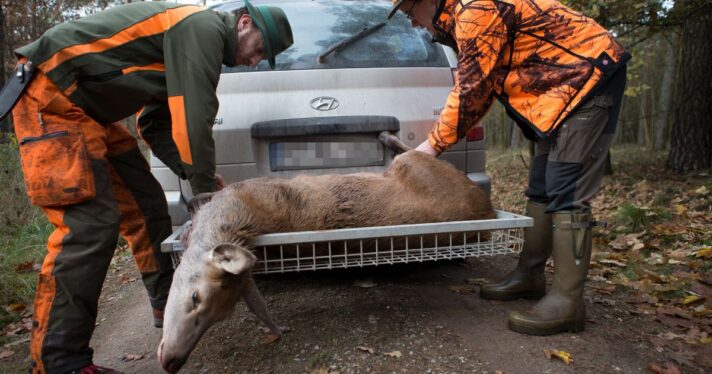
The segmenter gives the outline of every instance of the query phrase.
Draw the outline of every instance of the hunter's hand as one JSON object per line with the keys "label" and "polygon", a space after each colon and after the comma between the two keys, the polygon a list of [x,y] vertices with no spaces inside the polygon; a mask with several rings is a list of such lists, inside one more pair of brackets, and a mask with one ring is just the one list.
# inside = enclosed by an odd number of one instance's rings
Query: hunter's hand
{"label": "hunter's hand", "polygon": [[426,140],[416,147],[415,150],[418,151],[428,154],[432,156],[437,157],[440,153],[434,149],[430,144],[429,140],[427,138]]}

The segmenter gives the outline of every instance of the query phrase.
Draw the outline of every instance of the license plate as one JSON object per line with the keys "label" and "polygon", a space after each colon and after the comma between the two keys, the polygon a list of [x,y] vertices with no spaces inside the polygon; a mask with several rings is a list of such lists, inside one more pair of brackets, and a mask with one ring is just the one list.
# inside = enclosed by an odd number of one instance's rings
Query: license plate
{"label": "license plate", "polygon": [[371,140],[347,141],[325,141],[275,142],[269,144],[270,160],[270,167],[272,171],[303,169],[339,168],[354,167],[381,166],[385,164],[385,154],[383,144],[376,139]]}

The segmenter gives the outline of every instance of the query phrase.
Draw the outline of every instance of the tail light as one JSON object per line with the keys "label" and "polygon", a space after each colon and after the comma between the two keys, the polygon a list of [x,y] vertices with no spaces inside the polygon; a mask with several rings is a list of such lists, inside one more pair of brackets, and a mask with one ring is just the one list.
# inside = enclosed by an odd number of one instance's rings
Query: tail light
{"label": "tail light", "polygon": [[479,141],[484,140],[484,127],[479,124],[477,124],[470,129],[466,135],[466,140],[469,141]]}

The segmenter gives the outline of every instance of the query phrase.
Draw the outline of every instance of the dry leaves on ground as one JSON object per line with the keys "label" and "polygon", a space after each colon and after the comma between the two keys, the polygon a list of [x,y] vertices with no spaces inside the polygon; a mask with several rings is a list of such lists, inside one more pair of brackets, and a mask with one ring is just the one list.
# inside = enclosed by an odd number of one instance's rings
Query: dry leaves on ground
{"label": "dry leaves on ground", "polygon": [[474,294],[477,290],[477,288],[472,286],[451,285],[449,288],[452,291],[462,295],[467,295]]}
{"label": "dry leaves on ground", "polygon": [[278,334],[268,334],[264,336],[262,340],[262,344],[267,345],[268,345],[272,344],[281,338],[282,337]]}
{"label": "dry leaves on ground", "polygon": [[356,349],[362,352],[368,353],[370,354],[374,354],[375,350],[373,348],[365,346],[357,346]]}
{"label": "dry leaves on ground", "polygon": [[124,355],[121,359],[121,361],[126,362],[135,361],[140,360],[144,358],[144,356],[140,354],[132,354],[128,353],[130,354],[124,354]]}
{"label": "dry leaves on ground", "polygon": [[572,364],[573,360],[572,356],[567,352],[559,350],[552,350],[544,349],[544,352],[547,358],[552,359],[550,358],[555,357],[559,359],[567,365]]}
{"label": "dry leaves on ground", "polygon": [[4,350],[0,351],[0,360],[3,360],[10,357],[14,355],[14,352],[10,350]]}
{"label": "dry leaves on ground", "polygon": [[656,363],[650,363],[648,366],[648,370],[655,374],[681,374],[680,370],[675,365],[671,363],[667,363],[660,365]]}
{"label": "dry leaves on ground", "polygon": [[386,356],[396,358],[401,358],[402,354],[400,351],[391,351],[393,352],[388,352],[382,353]]}

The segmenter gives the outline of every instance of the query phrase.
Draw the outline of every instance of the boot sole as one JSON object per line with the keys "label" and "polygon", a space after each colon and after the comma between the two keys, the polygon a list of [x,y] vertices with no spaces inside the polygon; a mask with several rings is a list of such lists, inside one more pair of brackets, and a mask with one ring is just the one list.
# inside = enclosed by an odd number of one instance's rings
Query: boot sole
{"label": "boot sole", "polygon": [[565,323],[561,325],[549,328],[540,328],[531,326],[515,324],[510,320],[508,323],[508,328],[513,331],[529,335],[542,336],[546,336],[566,332],[577,333],[585,330],[585,321],[573,321]]}
{"label": "boot sole", "polygon": [[536,291],[530,291],[515,293],[505,293],[491,292],[484,290],[480,290],[479,296],[483,299],[489,300],[510,301],[519,299],[538,300],[544,297],[546,293],[546,290]]}

